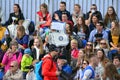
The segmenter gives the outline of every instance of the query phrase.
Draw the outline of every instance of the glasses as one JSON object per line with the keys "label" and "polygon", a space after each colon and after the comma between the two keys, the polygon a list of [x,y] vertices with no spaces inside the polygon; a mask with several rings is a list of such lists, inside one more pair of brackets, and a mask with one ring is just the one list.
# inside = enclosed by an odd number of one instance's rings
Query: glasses
{"label": "glasses", "polygon": [[97,8],[90,8],[95,10]]}
{"label": "glasses", "polygon": [[83,63],[83,65],[86,65],[88,63]]}
{"label": "glasses", "polygon": [[87,46],[92,46],[92,44],[87,44]]}
{"label": "glasses", "polygon": [[99,43],[102,45],[106,45],[106,43]]}

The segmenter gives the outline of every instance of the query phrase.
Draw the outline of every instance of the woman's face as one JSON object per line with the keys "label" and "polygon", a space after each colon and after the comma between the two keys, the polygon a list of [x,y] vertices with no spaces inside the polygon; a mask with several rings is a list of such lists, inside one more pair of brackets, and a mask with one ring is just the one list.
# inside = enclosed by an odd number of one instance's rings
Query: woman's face
{"label": "woman's face", "polygon": [[46,12],[46,9],[42,6],[41,5],[40,9],[42,12]]}
{"label": "woman's face", "polygon": [[101,51],[97,51],[97,56],[98,58],[102,58],[103,54],[103,52]]}
{"label": "woman's face", "polygon": [[13,9],[15,13],[18,12],[19,12],[19,8],[15,5],[14,5]]}
{"label": "woman's face", "polygon": [[77,48],[77,43],[73,42],[71,42],[71,47],[72,49]]}
{"label": "woman's face", "polygon": [[82,66],[84,70],[88,65],[86,61],[83,61]]}
{"label": "woman's face", "polygon": [[115,28],[115,23],[113,22],[111,22],[111,28]]}
{"label": "woman's face", "polygon": [[80,57],[84,57],[84,52],[81,50],[79,50],[79,52],[78,56]]}
{"label": "woman's face", "polygon": [[34,39],[34,46],[35,46],[39,47],[40,43],[38,39]]}
{"label": "woman's face", "polygon": [[113,9],[112,8],[108,8],[108,14],[111,15],[113,14]]}
{"label": "woman's face", "polygon": [[98,21],[97,17],[95,16],[92,17],[92,22],[95,23]]}
{"label": "woman's face", "polygon": [[82,24],[83,23],[81,18],[78,18],[78,24]]}
{"label": "woman's face", "polygon": [[92,43],[90,42],[89,41],[86,45],[87,50],[88,49],[92,49]]}
{"label": "woman's face", "polygon": [[101,40],[100,43],[101,48],[106,48],[107,46],[106,41],[105,40]]}
{"label": "woman's face", "polygon": [[18,29],[17,30],[17,34],[20,35],[21,35],[21,31]]}
{"label": "woman's face", "polygon": [[12,45],[11,47],[13,51],[16,51],[17,47],[17,45]]}

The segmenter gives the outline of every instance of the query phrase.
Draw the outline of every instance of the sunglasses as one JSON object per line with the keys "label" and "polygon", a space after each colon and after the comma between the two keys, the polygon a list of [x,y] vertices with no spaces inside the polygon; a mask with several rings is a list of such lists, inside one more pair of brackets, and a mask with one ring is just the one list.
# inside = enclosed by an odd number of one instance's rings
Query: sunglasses
{"label": "sunglasses", "polygon": [[92,44],[87,44],[87,46],[92,46]]}
{"label": "sunglasses", "polygon": [[106,45],[106,43],[99,43],[102,45]]}
{"label": "sunglasses", "polygon": [[88,63],[83,63],[85,65]]}
{"label": "sunglasses", "polygon": [[10,65],[10,67],[15,67],[12,65]]}

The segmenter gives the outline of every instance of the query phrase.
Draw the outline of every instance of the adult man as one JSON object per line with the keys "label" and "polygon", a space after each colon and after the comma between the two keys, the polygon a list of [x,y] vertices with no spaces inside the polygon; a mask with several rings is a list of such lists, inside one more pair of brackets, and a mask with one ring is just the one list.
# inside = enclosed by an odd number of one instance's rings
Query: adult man
{"label": "adult man", "polygon": [[113,63],[116,67],[119,74],[120,74],[120,57],[116,56],[115,56],[113,60]]}
{"label": "adult man", "polygon": [[13,61],[12,63],[11,61],[10,68],[6,73],[3,78],[3,80],[23,80],[23,77],[22,72],[19,68],[18,63],[17,61]]}
{"label": "adult man", "polygon": [[[62,13],[66,13],[68,16],[68,20],[72,20],[71,16],[69,11],[66,10],[66,3],[62,1],[61,3],[60,1],[60,6],[59,10],[55,11],[53,15],[54,15],[53,18],[53,20],[61,21],[62,19]],[[59,15],[57,16],[59,17],[55,17],[55,14]]]}
{"label": "adult man", "polygon": [[92,30],[90,34],[89,39],[88,41],[92,42],[96,42],[99,38],[96,37],[100,37],[102,40],[102,38],[108,40],[108,33],[105,31],[103,22],[101,21],[99,21],[96,25],[96,29]]}
{"label": "adult man", "polygon": [[97,65],[98,67],[98,60],[96,55],[92,54],[91,54],[89,58],[89,64],[83,71],[83,73],[82,80],[95,80],[95,71],[94,70]]}
{"label": "adult man", "polygon": [[55,62],[54,61],[55,57],[58,56],[58,51],[59,51],[57,47],[55,45],[51,44],[49,47],[49,51],[50,53],[46,55],[42,58],[43,62],[42,67],[42,75],[44,76],[44,80],[58,80],[58,77],[56,77],[60,75],[60,71],[57,70],[57,67]]}

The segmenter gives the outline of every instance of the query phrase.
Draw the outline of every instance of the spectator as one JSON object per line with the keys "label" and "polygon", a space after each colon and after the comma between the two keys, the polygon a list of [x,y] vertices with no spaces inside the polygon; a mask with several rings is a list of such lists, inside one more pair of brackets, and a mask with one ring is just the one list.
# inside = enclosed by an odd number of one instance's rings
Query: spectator
{"label": "spectator", "polygon": [[52,21],[50,13],[48,11],[48,6],[44,3],[40,5],[40,11],[37,12],[37,21],[36,19],[37,23],[37,26],[36,26],[38,30],[39,32],[40,30],[40,36],[44,34],[43,33],[50,31],[49,30],[49,28],[51,24],[51,19]]}
{"label": "spectator", "polygon": [[115,65],[109,62],[105,65],[104,71],[105,70],[102,78],[104,79],[102,80],[119,80],[120,79],[120,75],[119,75],[115,66],[113,66]]}
{"label": "spectator", "polygon": [[92,4],[89,12],[86,13],[86,21],[87,19],[88,23],[91,23],[91,16],[94,14],[98,15],[100,17],[97,19],[102,20],[102,16],[100,11],[97,11],[97,7],[96,4]]}
{"label": "spectator", "polygon": [[110,32],[109,36],[110,34],[110,39],[109,39],[111,47],[114,48],[116,48],[118,44],[120,41],[120,30],[119,23],[115,20],[114,19],[111,23],[111,28]]}
{"label": "spectator", "polygon": [[16,61],[12,61],[10,65],[10,68],[6,73],[3,78],[3,80],[23,80],[22,72],[19,68],[19,63]]}
{"label": "spectator", "polygon": [[97,80],[99,80],[102,76],[104,72],[104,68],[105,64],[109,61],[108,60],[106,57],[105,53],[103,49],[98,49],[96,53],[97,53],[98,61],[98,65],[95,70],[95,76]]}
{"label": "spectator", "polygon": [[42,60],[44,60],[43,64],[42,65],[42,73],[44,77],[44,80],[58,80],[58,76],[60,75],[60,71],[57,70],[57,67],[55,62],[54,61],[55,58],[58,54],[58,49],[55,45],[51,44],[49,47],[49,49],[50,53],[49,53],[42,58]]}
{"label": "spectator", "polygon": [[37,36],[37,37],[34,38],[34,46],[33,46],[31,55],[34,61],[35,60],[41,60],[41,59],[45,54],[43,52],[43,46],[42,39],[41,38]]}
{"label": "spectator", "polygon": [[85,21],[83,17],[78,17],[77,23],[73,28],[73,32],[74,32],[79,35],[81,39],[89,40],[88,39],[89,35],[89,31],[88,26],[85,25]]}
{"label": "spectator", "polygon": [[72,19],[74,23],[75,26],[77,23],[78,17],[82,17],[85,18],[85,14],[82,12],[81,7],[79,4],[75,4],[74,6],[74,10],[72,15]]}
{"label": "spectator", "polygon": [[101,40],[102,38],[108,40],[108,34],[104,29],[104,25],[102,21],[99,21],[96,25],[96,29],[92,30],[90,34],[89,39],[88,41],[92,42],[96,42],[97,40]]}
{"label": "spectator", "polygon": [[82,79],[83,71],[89,64],[88,60],[86,59],[84,59],[83,62],[82,62],[80,67],[76,74],[76,77],[75,75],[74,80],[81,80]]}
{"label": "spectator", "polygon": [[26,36],[25,29],[23,26],[18,26],[17,29],[17,35],[16,39],[18,43],[19,47],[20,51],[21,49],[22,54],[24,54],[24,48],[25,50],[28,46],[29,36],[27,34]]}
{"label": "spectator", "polygon": [[4,24],[9,25],[13,23],[16,24],[18,24],[19,19],[20,20],[24,20],[24,17],[19,5],[20,4],[14,4],[13,10],[15,11],[12,13],[10,13],[8,21]]}
{"label": "spectator", "polygon": [[69,11],[66,10],[66,2],[62,2],[64,1],[60,2],[60,6],[59,10],[55,11],[53,14],[53,15],[57,14],[58,17],[53,16],[53,20],[62,21],[62,13],[66,13],[68,16],[68,20],[72,20],[71,16]]}
{"label": "spectator", "polygon": [[116,56],[115,56],[113,60],[113,63],[116,67],[119,74],[120,74],[120,57]]}
{"label": "spectator", "polygon": [[108,53],[110,49],[110,47],[107,40],[103,39],[100,41],[100,48],[104,50],[106,57],[108,56]]}
{"label": "spectator", "polygon": [[96,29],[96,24],[98,23],[99,19],[99,15],[95,14],[94,13],[91,17],[91,22],[89,26],[89,30],[90,32],[95,29]]}
{"label": "spectator", "polygon": [[19,50],[18,52],[18,45],[17,41],[14,40],[10,42],[10,47],[5,54],[3,58],[2,63],[5,67],[5,72],[7,72],[7,71],[10,67],[11,62],[16,60],[17,61],[18,61],[19,66],[22,58],[22,54]]}
{"label": "spectator", "polygon": [[119,22],[119,21],[118,17],[113,6],[109,6],[107,10],[107,12],[105,16],[104,21],[105,27],[109,28],[110,30],[111,26],[111,22],[114,20],[115,20]]}
{"label": "spectator", "polygon": [[[57,60],[57,64],[60,71],[62,72],[60,76],[59,75],[59,80],[63,80],[68,79],[70,80],[72,78],[70,77],[72,73],[72,69],[70,65],[67,63],[66,56],[64,55],[60,55]],[[65,76],[65,77],[64,78],[64,76]]]}
{"label": "spectator", "polygon": [[91,79],[95,80],[95,70],[93,70],[97,67],[98,63],[98,60],[96,55],[91,54],[89,58],[89,64],[83,71],[83,73],[82,80],[90,80]]}
{"label": "spectator", "polygon": [[21,61],[21,69],[23,73],[23,78],[26,79],[26,75],[29,71],[30,69],[26,67],[30,67],[28,66],[32,65],[33,58],[29,55],[32,53],[30,49],[28,48],[24,50],[24,54]]}
{"label": "spectator", "polygon": [[94,51],[93,47],[93,43],[88,41],[85,47],[85,58],[88,59],[89,59],[89,57]]}

